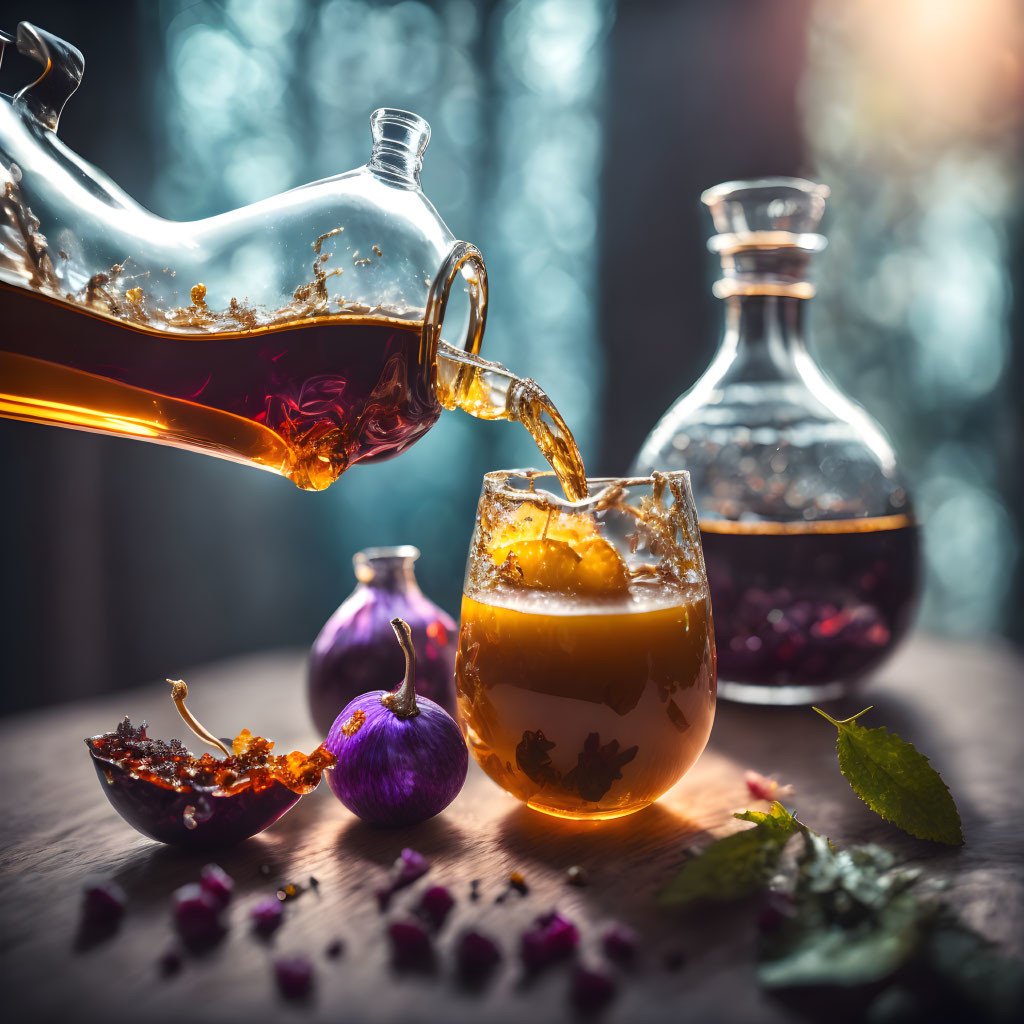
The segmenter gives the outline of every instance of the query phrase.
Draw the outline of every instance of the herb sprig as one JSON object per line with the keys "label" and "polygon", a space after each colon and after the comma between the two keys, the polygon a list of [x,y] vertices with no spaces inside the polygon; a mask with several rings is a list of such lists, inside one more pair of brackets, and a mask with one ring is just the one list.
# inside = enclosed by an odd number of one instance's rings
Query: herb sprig
{"label": "herb sprig", "polygon": [[790,838],[805,827],[776,800],[767,812],[748,810],[734,815],[738,819],[755,822],[754,828],[732,834],[712,844],[706,851],[689,862],[661,894],[659,900],[664,906],[679,906],[700,900],[729,901],[751,895],[765,886],[775,870],[783,849]]}

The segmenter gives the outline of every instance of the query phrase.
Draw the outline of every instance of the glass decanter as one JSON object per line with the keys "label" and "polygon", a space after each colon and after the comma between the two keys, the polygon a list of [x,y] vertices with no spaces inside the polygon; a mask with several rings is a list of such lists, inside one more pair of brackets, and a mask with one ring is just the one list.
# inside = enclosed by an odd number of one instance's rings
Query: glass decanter
{"label": "glass decanter", "polygon": [[805,315],[815,289],[808,279],[809,260],[827,244],[817,230],[829,192],[826,186],[799,179],[773,178],[719,185],[703,193],[717,231],[708,247],[721,258],[722,275],[713,292],[726,303],[721,345],[706,373],[665,414],[643,445],[634,464],[637,473],[688,468],[697,507],[714,614],[720,694],[729,699],[762,704],[793,704],[834,698],[881,663],[907,631],[915,609],[919,572],[918,531],[904,479],[891,445],[877,423],[826,379],[806,348]]}
{"label": "glass decanter", "polygon": [[[386,459],[403,451],[426,432],[444,408],[462,408],[479,418],[521,420],[553,455],[571,434],[538,386],[478,357],[488,307],[486,270],[477,247],[455,239],[420,188],[419,172],[431,130],[425,119],[406,111],[379,108],[371,117],[372,153],[364,166],[227,213],[194,222],[175,222],[150,214],[95,168],[64,146],[55,135],[61,110],[82,79],[85,60],[72,45],[24,21],[16,36],[18,50],[42,64],[43,73],[13,96],[0,95],[0,379],[0,416],[127,436],[199,451],[280,473],[305,489],[325,489],[350,465]],[[454,320],[455,344],[442,340],[441,331],[450,296],[463,307]],[[0,32],[0,53],[15,38]]]}

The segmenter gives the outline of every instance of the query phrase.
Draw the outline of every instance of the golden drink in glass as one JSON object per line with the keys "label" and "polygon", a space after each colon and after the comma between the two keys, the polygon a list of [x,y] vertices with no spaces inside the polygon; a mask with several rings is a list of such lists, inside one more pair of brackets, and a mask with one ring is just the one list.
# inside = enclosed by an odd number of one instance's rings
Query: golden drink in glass
{"label": "golden drink in glass", "polygon": [[709,594],[687,473],[657,474],[650,478],[589,480],[590,496],[572,503],[541,488],[553,475],[534,471],[502,471],[486,475],[466,575],[456,672],[460,716],[469,746],[480,765],[500,786],[535,809],[566,818],[610,818],[632,813],[657,800],[691,768],[706,744],[714,717],[716,690],[714,639]]}

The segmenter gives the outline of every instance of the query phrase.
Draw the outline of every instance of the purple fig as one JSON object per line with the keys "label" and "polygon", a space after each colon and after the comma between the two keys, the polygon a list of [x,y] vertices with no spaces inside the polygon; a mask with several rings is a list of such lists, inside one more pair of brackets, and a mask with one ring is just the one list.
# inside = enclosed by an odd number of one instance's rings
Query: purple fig
{"label": "purple fig", "polygon": [[390,622],[406,657],[405,679],[395,692],[380,690],[362,695],[349,703],[334,722],[324,746],[338,761],[327,777],[329,786],[342,803],[361,818],[376,824],[400,826],[419,823],[439,813],[457,796],[467,778],[468,750],[458,725],[445,710],[428,698],[418,697],[415,691],[416,658],[410,627],[399,617]]}

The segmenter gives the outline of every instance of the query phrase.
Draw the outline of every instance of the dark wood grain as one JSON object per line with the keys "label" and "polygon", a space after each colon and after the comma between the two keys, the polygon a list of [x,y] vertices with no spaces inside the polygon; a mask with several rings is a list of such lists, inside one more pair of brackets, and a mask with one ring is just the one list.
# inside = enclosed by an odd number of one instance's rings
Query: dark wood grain
{"label": "dark wood grain", "polygon": [[[791,1011],[758,990],[753,965],[754,933],[748,914],[714,908],[681,918],[655,910],[653,898],[689,849],[740,826],[729,815],[749,804],[743,772],[752,767],[796,785],[791,803],[805,821],[842,843],[871,840],[882,842],[952,883],[947,895],[970,925],[1017,956],[1024,945],[1024,828],[1022,824],[1024,661],[1000,646],[974,646],[916,637],[848,709],[876,705],[866,724],[887,724],[928,754],[955,793],[968,843],[957,851],[910,839],[872,815],[851,792],[835,766],[833,729],[808,710],[756,709],[720,704],[711,744],[692,772],[659,803],[629,818],[603,823],[562,822],[525,809],[474,768],[463,793],[445,814],[416,828],[382,832],[355,820],[323,786],[267,833],[215,858],[237,880],[228,935],[222,943],[169,979],[161,978],[154,962],[173,943],[168,896],[211,858],[180,854],[137,836],[109,807],[88,761],[82,737],[110,728],[123,714],[150,721],[152,735],[181,735],[163,683],[114,696],[4,720],[0,725],[3,752],[0,977],[5,1003],[25,1020],[249,1021],[270,1018],[357,1021],[555,1021],[567,1018],[567,970],[557,969],[525,985],[514,956],[517,932],[535,915],[556,905],[579,923],[584,936],[581,959],[597,961],[601,924],[621,919],[641,932],[643,956],[603,1020],[792,1021]],[[316,745],[304,713],[301,654],[286,651],[199,668],[190,675],[193,708],[216,732],[232,735],[244,726],[271,735],[284,747]],[[451,886],[459,902],[440,935],[435,973],[399,976],[389,967],[385,924],[372,893],[403,846],[416,847],[434,862],[430,875],[395,899],[390,915],[400,915],[429,882]],[[129,910],[117,934],[103,942],[76,948],[79,889],[90,873],[116,878],[129,894]],[[451,980],[451,938],[470,924],[494,936],[507,952],[502,970],[481,994],[465,994]],[[248,908],[282,881],[305,882],[313,874],[320,888],[286,904],[286,922],[270,944],[255,940],[247,924]],[[276,994],[270,966],[275,953],[307,952],[316,963],[316,996],[306,1005],[286,1005]],[[495,903],[513,869],[523,872],[531,891]],[[566,884],[566,869],[583,865],[591,880],[585,889]],[[341,960],[327,960],[324,949],[335,936],[347,943]],[[685,966],[669,971],[663,959],[681,953]],[[480,879],[480,901],[468,900],[470,880]]]}

